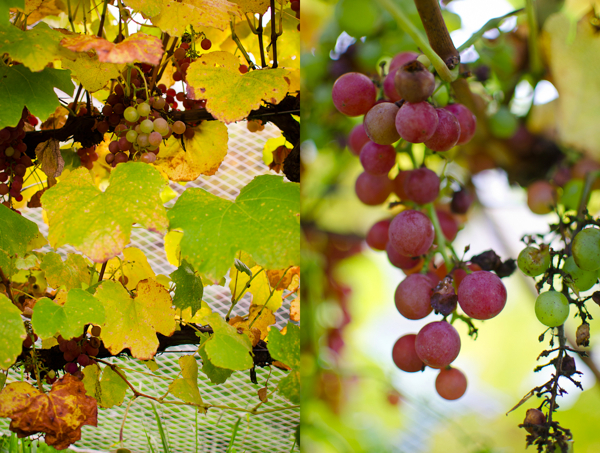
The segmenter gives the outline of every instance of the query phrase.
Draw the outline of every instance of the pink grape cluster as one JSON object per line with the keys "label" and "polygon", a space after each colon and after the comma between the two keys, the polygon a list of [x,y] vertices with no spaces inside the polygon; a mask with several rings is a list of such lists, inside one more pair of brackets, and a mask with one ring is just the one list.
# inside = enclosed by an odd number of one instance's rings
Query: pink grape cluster
{"label": "pink grape cluster", "polygon": [[63,356],[66,362],[68,362],[65,366],[65,371],[82,379],[83,375],[79,367],[84,367],[96,363],[90,356],[97,356],[102,342],[99,337],[102,329],[98,326],[93,326],[90,331],[90,336],[81,335],[81,336],[67,340],[60,336],[57,339],[60,351],[63,352]]}

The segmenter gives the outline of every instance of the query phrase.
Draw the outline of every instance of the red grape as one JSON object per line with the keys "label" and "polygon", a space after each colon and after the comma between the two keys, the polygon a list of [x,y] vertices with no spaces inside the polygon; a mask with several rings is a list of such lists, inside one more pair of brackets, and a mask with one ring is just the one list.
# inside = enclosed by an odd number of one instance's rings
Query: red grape
{"label": "red grape", "polygon": [[420,359],[428,366],[435,368],[442,368],[453,362],[459,354],[461,346],[460,337],[457,331],[452,325],[445,321],[436,321],[426,325],[418,332],[415,344],[415,349]]}
{"label": "red grape", "polygon": [[429,278],[422,274],[411,274],[400,283],[397,288],[395,294],[395,300],[396,306],[401,315],[408,319],[415,320],[421,319],[427,316],[433,309],[431,305],[430,300],[432,293],[433,287]]}
{"label": "red grape", "polygon": [[388,239],[388,234],[390,222],[391,221],[386,219],[376,223],[372,226],[367,234],[366,239],[367,244],[372,248],[376,250],[385,250]]}
{"label": "red grape", "polygon": [[370,141],[369,137],[366,133],[363,123],[360,123],[353,128],[349,135],[348,140],[348,146],[351,152],[356,155],[360,155],[360,153],[364,145]]}
{"label": "red grape", "polygon": [[455,116],[449,111],[444,109],[435,109],[439,119],[438,125],[433,135],[423,143],[430,149],[434,151],[447,151],[456,145],[461,132],[459,123]]}
{"label": "red grape", "polygon": [[405,177],[405,186],[404,190],[408,199],[420,204],[430,203],[436,199],[439,193],[440,180],[436,173],[425,167],[421,167],[421,168],[413,170]]}
{"label": "red grape", "polygon": [[386,97],[392,102],[396,102],[401,100],[402,98],[396,89],[395,82],[395,75],[399,69],[397,68],[388,73],[383,82],[383,90]]}
{"label": "red grape", "polygon": [[432,137],[438,126],[439,118],[435,108],[426,102],[422,102],[414,104],[405,102],[399,110],[395,122],[398,133],[403,139],[411,143],[423,143]]}
{"label": "red grape", "polygon": [[444,108],[452,113],[458,121],[460,126],[460,135],[456,145],[460,145],[468,143],[471,140],[475,133],[476,127],[476,117],[466,106],[457,103],[448,105]]}
{"label": "red grape", "polygon": [[452,212],[459,214],[465,214],[468,210],[474,199],[474,195],[469,190],[465,188],[461,188],[458,192],[454,192],[450,207],[451,207]]}
{"label": "red grape", "polygon": [[396,69],[413,60],[417,59],[418,55],[417,53],[408,51],[409,52],[402,52],[393,57],[389,65],[389,73]]}
{"label": "red grape", "polygon": [[203,50],[208,50],[210,49],[212,44],[210,40],[206,38],[204,38],[201,42],[201,46]]}
{"label": "red grape", "polygon": [[465,314],[475,319],[484,320],[493,318],[501,312],[505,305],[507,300],[507,294],[506,289],[500,278],[492,272],[484,271],[477,271],[465,277],[458,288],[458,302]]}
{"label": "red grape", "polygon": [[358,177],[356,181],[355,188],[356,193],[361,202],[368,205],[379,205],[386,201],[392,190],[392,185],[387,175],[373,175],[364,171]]}
{"label": "red grape", "polygon": [[415,257],[426,253],[433,243],[435,233],[433,225],[428,217],[424,214],[415,210],[405,210],[400,213],[392,220],[389,230],[389,239],[391,244],[400,254],[411,257]]}
{"label": "red grape", "polygon": [[407,334],[397,340],[392,349],[392,357],[394,362],[398,368],[406,372],[414,372],[421,371],[425,365],[418,356],[415,349],[415,342],[417,335],[415,334]]}
{"label": "red grape", "polygon": [[396,251],[396,249],[392,246],[388,240],[385,249],[389,260],[392,265],[403,270],[404,271],[408,271],[414,269],[423,263],[423,258],[414,258],[402,255]]}
{"label": "red grape", "polygon": [[376,175],[387,175],[394,165],[396,161],[396,152],[393,146],[389,145],[382,145],[372,142],[367,142],[361,151],[360,156],[360,160],[366,172]]}
{"label": "red grape", "polygon": [[393,183],[393,190],[396,195],[402,200],[409,200],[405,190],[405,182],[411,171],[409,170],[407,171],[400,171],[398,175],[394,178]]}
{"label": "red grape", "polygon": [[455,239],[458,232],[458,224],[454,218],[449,212],[437,209],[436,208],[436,212],[441,229],[446,239],[451,242]]}
{"label": "red grape", "polygon": [[368,77],[363,74],[354,72],[350,72],[342,75],[336,81],[333,86],[332,93],[332,99],[335,106],[340,112],[348,116],[358,116],[366,114],[376,101],[377,91],[375,85]]}
{"label": "red grape", "polygon": [[459,370],[455,368],[447,368],[442,370],[441,370],[437,377],[435,382],[436,390],[441,397],[448,400],[455,400],[463,396],[466,391],[467,385],[467,380],[464,374]]}

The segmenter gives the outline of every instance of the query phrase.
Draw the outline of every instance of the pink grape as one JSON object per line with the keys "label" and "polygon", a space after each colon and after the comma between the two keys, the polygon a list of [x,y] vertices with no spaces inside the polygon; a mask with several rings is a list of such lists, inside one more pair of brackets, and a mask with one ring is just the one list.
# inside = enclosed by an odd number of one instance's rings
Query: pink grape
{"label": "pink grape", "polygon": [[435,108],[426,102],[422,102],[415,104],[405,102],[399,110],[397,114],[395,122],[397,130],[401,138],[411,143],[423,143],[432,137],[438,126],[439,118]]}
{"label": "pink grape", "polygon": [[437,214],[441,229],[446,239],[451,242],[456,238],[458,231],[458,225],[456,221],[453,216],[449,212],[436,209],[436,214]]}
{"label": "pink grape", "polygon": [[65,364],[65,371],[70,374],[74,374],[78,371],[78,367],[76,363],[72,362]]}
{"label": "pink grape", "polygon": [[491,319],[500,313],[506,304],[507,298],[507,294],[506,289],[500,278],[492,272],[484,271],[478,271],[470,274],[465,277],[458,288],[458,302],[467,316],[481,320]]}
{"label": "pink grape", "polygon": [[448,105],[444,108],[452,113],[458,120],[460,127],[460,135],[456,145],[462,145],[467,143],[471,140],[475,133],[476,127],[476,117],[466,106],[457,103]]}
{"label": "pink grape", "polygon": [[426,167],[422,167],[409,172],[405,180],[405,192],[408,199],[420,204],[430,203],[436,199],[439,193],[440,180],[436,173]]}
{"label": "pink grape", "polygon": [[541,215],[546,214],[552,211],[557,202],[557,192],[555,187],[547,181],[539,180],[530,184],[527,189],[527,202],[528,206],[533,213]]}
{"label": "pink grape", "polygon": [[379,205],[386,201],[392,190],[392,185],[387,175],[373,175],[363,171],[358,177],[356,181],[355,188],[356,193],[361,202],[368,205]]}
{"label": "pink grape", "polygon": [[368,111],[364,119],[365,130],[369,138],[374,142],[381,145],[389,145],[401,139],[395,127],[395,121],[396,115],[399,109],[394,103],[387,102],[383,102],[375,105]]}
{"label": "pink grape", "polygon": [[361,163],[366,172],[376,175],[387,175],[394,165],[396,161],[396,152],[393,146],[389,145],[382,145],[372,142],[367,142],[361,151],[360,158]]}
{"label": "pink grape", "polygon": [[360,123],[353,128],[349,135],[348,140],[348,146],[351,152],[356,155],[360,155],[360,153],[364,145],[371,141],[370,140],[366,133],[363,123]]}
{"label": "pink grape", "polygon": [[367,244],[372,248],[376,250],[385,250],[388,240],[388,236],[390,220],[382,220],[376,223],[372,226],[367,234],[366,239]]}
{"label": "pink grape", "polygon": [[416,353],[415,346],[416,334],[407,334],[397,340],[392,349],[392,357],[394,362],[398,368],[406,372],[414,372],[421,371],[425,365]]}
{"label": "pink grape", "polygon": [[392,265],[403,270],[409,270],[414,268],[422,263],[422,258],[414,258],[402,255],[398,253],[388,240],[385,249],[389,260]]}
{"label": "pink grape", "polygon": [[396,71],[394,79],[396,90],[401,97],[407,102],[416,103],[426,101],[433,93],[435,89],[435,78],[433,74],[427,70],[425,66],[416,59],[403,65]]}
{"label": "pink grape", "polygon": [[159,132],[155,131],[151,133],[150,134],[148,140],[150,145],[155,146],[159,146],[162,141],[163,136],[159,133]]}
{"label": "pink grape", "polygon": [[173,132],[177,134],[183,134],[186,130],[186,124],[181,121],[177,121],[173,123],[172,128]]}
{"label": "pink grape", "polygon": [[390,71],[383,81],[383,90],[386,97],[392,102],[396,102],[402,99],[401,95],[397,92],[395,84],[395,75],[399,69],[397,68]]}
{"label": "pink grape", "polygon": [[439,120],[438,125],[433,135],[428,139],[424,141],[425,146],[434,151],[447,151],[456,145],[460,136],[461,131],[459,123],[455,116],[448,110],[438,108],[436,111]]}
{"label": "pink grape", "polygon": [[408,51],[406,52],[402,52],[393,57],[389,65],[389,73],[396,69],[411,61],[416,59],[420,55],[414,52]]}
{"label": "pink grape", "polygon": [[156,154],[149,152],[150,153],[145,153],[141,156],[140,160],[145,163],[153,163],[156,159]]}
{"label": "pink grape", "polygon": [[363,74],[351,72],[342,75],[335,81],[332,91],[332,99],[335,106],[340,112],[348,116],[358,116],[366,114],[369,110],[376,102],[377,92],[375,85],[368,77]]}
{"label": "pink grape", "polygon": [[411,257],[415,257],[426,253],[433,243],[435,233],[433,225],[428,217],[424,214],[415,210],[405,210],[400,213],[392,220],[389,230],[389,239],[391,244],[400,254]]}
{"label": "pink grape", "polygon": [[405,190],[405,182],[411,171],[410,169],[406,171],[400,171],[393,181],[393,190],[396,195],[402,200],[409,200]]}
{"label": "pink grape", "polygon": [[415,273],[410,275],[403,280],[398,286],[395,293],[395,300],[396,306],[401,315],[408,319],[415,320],[421,319],[427,316],[433,309],[430,302],[433,287],[429,278],[422,274]]}
{"label": "pink grape", "polygon": [[464,374],[459,370],[455,368],[448,368],[440,371],[435,381],[436,390],[441,397],[448,400],[455,400],[463,396],[466,391],[467,385],[467,380]]}
{"label": "pink grape", "polygon": [[452,325],[445,321],[437,321],[425,325],[419,332],[415,341],[415,349],[420,359],[428,366],[435,368],[442,368],[453,362],[459,354],[461,346],[460,337],[457,331]]}

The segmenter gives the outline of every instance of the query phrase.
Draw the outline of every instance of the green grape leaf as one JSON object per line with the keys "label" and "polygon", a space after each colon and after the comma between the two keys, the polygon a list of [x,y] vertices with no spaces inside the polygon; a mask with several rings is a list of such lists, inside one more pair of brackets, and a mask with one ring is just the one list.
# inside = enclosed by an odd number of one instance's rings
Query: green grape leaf
{"label": "green grape leaf", "polygon": [[299,371],[293,370],[287,375],[279,380],[278,387],[279,393],[289,400],[291,402],[295,404],[300,404],[300,375]]}
{"label": "green grape leaf", "polygon": [[56,59],[63,58],[71,60],[75,60],[75,54],[60,45],[60,41],[64,36],[58,31],[52,29],[45,23],[41,22],[30,30],[24,31],[11,24],[0,24],[0,54],[7,53],[15,60],[20,62],[34,72],[42,71],[47,65]]}
{"label": "green grape leaf", "polygon": [[239,17],[240,14],[238,6],[226,0],[187,0],[180,2],[173,2],[170,0],[162,0],[161,13],[151,18],[152,23],[171,36],[182,36],[190,25],[196,27],[201,27],[206,26],[224,30],[229,27],[230,21],[230,15]]}
{"label": "green grape leaf", "polygon": [[28,244],[35,239],[38,233],[38,228],[36,224],[13,211],[0,203],[0,250],[6,253],[6,259],[0,253],[0,267],[4,269],[7,257],[16,256],[22,257],[28,249]]}
{"label": "green grape leaf", "polygon": [[176,285],[173,303],[176,307],[182,310],[191,306],[191,315],[194,316],[196,312],[201,310],[203,293],[204,289],[201,277],[195,274],[193,267],[184,259],[177,270],[170,274],[171,278]]}
{"label": "green grape leaf", "polygon": [[287,377],[281,379],[278,386],[280,393],[294,404],[300,403],[300,378],[299,374],[300,358],[300,327],[290,322],[287,326],[285,335],[276,329],[272,329],[269,334],[268,340],[268,346],[269,352],[272,358],[282,362],[292,368]]}
{"label": "green grape leaf", "polygon": [[201,98],[207,99],[206,109],[217,119],[226,123],[234,122],[246,118],[251,111],[258,108],[263,100],[273,104],[278,104],[288,93],[291,81],[288,69],[266,69],[249,71],[245,75],[239,72],[240,63],[238,57],[228,52],[218,51],[202,55],[189,66],[187,73],[187,81]]}
{"label": "green grape leaf", "polygon": [[[233,372],[233,370],[217,367],[211,362],[206,352],[204,347],[201,347],[198,352],[202,360],[203,365],[202,367],[202,371],[209,379],[212,383],[217,384],[221,384],[225,382],[230,377]],[[201,336],[200,344],[205,340]],[[210,334],[202,334],[207,336],[208,338]]]}
{"label": "green grape leaf", "polygon": [[17,8],[21,10],[21,11],[25,10],[25,0],[2,0],[0,3],[0,23],[9,23],[9,12],[10,8]]}
{"label": "green grape leaf", "polygon": [[81,289],[73,289],[66,295],[66,302],[61,306],[54,301],[45,297],[38,300],[33,309],[32,324],[35,332],[43,339],[51,337],[58,333],[66,339],[76,337],[82,334],[86,324],[91,323],[101,325],[105,320],[105,311],[104,307],[100,301],[86,291]]}
{"label": "green grape leaf", "polygon": [[140,281],[137,287],[137,295],[132,299],[127,290],[120,284],[113,281],[104,281],[97,289],[95,296],[103,302],[106,312],[106,320],[102,326],[102,333],[101,337],[108,350],[114,355],[126,348],[129,348],[133,357],[143,360],[151,360],[156,353],[159,343],[156,333],[160,333],[166,336],[172,335],[175,330],[175,312],[171,307],[172,302],[168,291],[161,285],[153,280],[149,279]]}
{"label": "green grape leaf", "polygon": [[49,285],[54,288],[65,286],[67,290],[75,288],[81,288],[82,283],[89,285],[91,277],[88,261],[83,256],[75,254],[68,254],[67,259],[64,263],[61,258],[57,253],[50,252],[44,255],[40,268],[45,272],[46,279]]}
{"label": "green grape leaf", "polygon": [[[175,379],[169,386],[169,392],[176,397],[186,402],[200,405],[204,404],[198,386],[198,365],[193,355],[186,355],[179,358],[179,366],[180,364],[182,378]],[[202,412],[206,413],[206,409],[200,408]]]}
{"label": "green grape leaf", "polygon": [[129,162],[117,166],[110,175],[108,188],[103,192],[96,187],[89,171],[83,167],[74,171],[44,193],[41,200],[48,217],[49,229],[49,243],[55,249],[64,244],[70,244],[96,262],[103,262],[119,254],[129,242],[132,224],[137,223],[151,230],[163,232],[167,226],[166,212],[159,195],[165,183],[160,173],[149,165],[139,162]]}
{"label": "green grape leaf", "polygon": [[85,367],[82,371],[84,376],[82,380],[87,395],[92,397],[99,401],[100,397],[99,398],[100,392],[99,381],[101,374],[101,370],[98,364],[92,364]]}
{"label": "green grape leaf", "polygon": [[4,294],[0,294],[0,313],[2,313],[2,318],[0,322],[0,369],[6,370],[11,366],[22,351],[22,345],[23,341],[26,337],[26,332],[25,327],[21,318],[21,312]]}
{"label": "green grape leaf", "polygon": [[43,71],[33,72],[24,65],[18,65],[10,66],[0,65],[0,128],[16,126],[21,118],[23,108],[27,105],[28,110],[34,115],[41,118],[48,118],[60,104],[57,95],[54,90],[55,87],[71,95],[74,89],[69,70],[62,70],[45,67]]}
{"label": "green grape leaf", "polygon": [[[87,394],[97,400],[99,405],[104,408],[110,408],[114,406],[119,406],[123,403],[126,393],[129,388],[126,382],[110,366],[106,366],[102,369],[96,364],[86,366],[83,370],[84,377],[82,381]],[[126,377],[125,372],[117,368],[119,372]]]}
{"label": "green grape leaf", "polygon": [[197,271],[216,281],[220,279],[234,262],[236,254],[240,249],[249,253],[259,265],[272,269],[282,268],[299,263],[299,185],[295,183],[284,183],[282,176],[265,175],[257,177],[242,189],[235,202],[220,198],[201,189],[187,189],[169,212],[170,229],[181,228],[184,232],[180,245],[182,258],[186,259]]}
{"label": "green grape leaf", "polygon": [[206,341],[205,348],[208,357],[214,366],[234,370],[243,370],[251,368],[254,364],[250,354],[252,346],[248,336],[243,333],[238,333],[237,329],[227,324],[223,318],[217,313],[213,313],[206,318],[209,320],[214,333],[210,340]]}

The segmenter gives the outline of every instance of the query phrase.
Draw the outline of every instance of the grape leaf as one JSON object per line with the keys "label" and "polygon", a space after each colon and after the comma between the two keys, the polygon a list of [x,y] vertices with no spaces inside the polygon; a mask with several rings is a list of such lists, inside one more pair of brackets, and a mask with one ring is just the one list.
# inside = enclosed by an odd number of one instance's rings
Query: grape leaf
{"label": "grape leaf", "polygon": [[270,268],[280,268],[295,264],[299,261],[299,185],[294,183],[284,183],[282,176],[264,175],[257,177],[242,189],[235,202],[220,198],[201,189],[187,189],[169,212],[170,229],[182,228],[184,232],[180,245],[181,257],[186,259],[197,271],[218,281],[233,263],[237,252],[242,250],[250,254],[259,265]]}
{"label": "grape leaf", "polygon": [[[96,364],[86,366],[83,370],[84,377],[82,381],[85,387],[87,395],[91,396],[97,400],[99,405],[104,408],[110,408],[114,406],[119,406],[123,403],[126,393],[129,388],[127,384],[110,366],[106,366],[102,369]],[[126,377],[125,371],[119,369],[119,372]]]}
{"label": "grape leaf", "polygon": [[57,253],[50,252],[44,255],[40,268],[45,272],[46,279],[49,285],[54,288],[65,286],[67,290],[75,288],[81,288],[81,283],[90,284],[91,275],[88,262],[83,256],[75,254],[68,254],[67,259],[64,263],[61,258]]}
{"label": "grape leaf", "polygon": [[6,272],[8,267],[10,267],[10,257],[17,256],[23,257],[28,248],[28,244],[35,239],[38,233],[38,228],[36,224],[13,211],[0,203],[0,252],[5,252],[0,254],[0,267]]}
{"label": "grape leaf", "polygon": [[298,297],[297,297],[291,301],[290,306],[290,311],[289,315],[291,320],[297,322],[301,321],[300,320],[300,297],[298,294]]}
{"label": "grape leaf", "polygon": [[79,81],[88,92],[92,93],[98,91],[105,87],[111,79],[117,79],[125,66],[121,64],[107,63],[100,62],[97,55],[94,55],[91,51],[86,53],[79,53],[74,61],[66,59],[62,59],[62,67],[72,71],[73,77]]}
{"label": "grape leaf", "polygon": [[[253,266],[250,271],[256,276],[252,280],[247,291],[253,295],[252,300],[253,305],[261,305],[267,304],[267,308],[274,312],[282,305],[283,290],[273,291],[272,297],[270,294],[272,289],[270,285],[268,277],[265,271],[258,273],[262,268],[259,266]],[[230,268],[230,276],[231,280],[229,285],[232,295],[236,297],[243,291],[250,279],[246,273],[238,271],[235,265]]]}
{"label": "grape leaf", "polygon": [[163,2],[160,0],[125,0],[124,3],[128,6],[134,10],[143,13],[147,17],[151,17],[157,15],[161,12],[162,4]]}
{"label": "grape leaf", "polygon": [[238,333],[237,329],[227,324],[221,316],[216,313],[212,313],[208,318],[213,329],[214,335],[205,343],[205,349],[208,357],[214,366],[234,370],[244,370],[253,367],[253,361],[250,355],[252,348],[251,343],[247,335]]}
{"label": "grape leaf", "polygon": [[0,369],[7,370],[15,361],[18,356],[22,351],[22,343],[26,336],[26,331],[21,316],[21,312],[5,295],[0,293],[0,313],[2,313],[2,319],[0,322]]}
{"label": "grape leaf", "polygon": [[[203,345],[198,351],[203,363],[202,371],[209,379],[212,383],[217,384],[222,384],[233,374],[233,370],[217,367],[211,362]],[[206,338],[202,337],[204,336],[208,338],[209,334],[201,334],[200,339],[200,343],[204,342]]]}
{"label": "grape leaf", "polygon": [[181,2],[177,2],[169,0],[162,0],[161,13],[151,18],[152,23],[171,36],[182,36],[190,25],[196,27],[207,26],[223,30],[229,27],[230,21],[230,15],[236,17],[240,17],[240,12],[238,6],[226,0],[185,0]]}
{"label": "grape leaf", "polygon": [[270,5],[270,0],[230,0],[239,6],[242,13],[249,13],[264,14],[268,9]]}
{"label": "grape leaf", "polygon": [[166,213],[160,199],[160,194],[165,182],[157,170],[146,164],[130,162],[118,165],[110,175],[108,188],[103,193],[96,187],[88,170],[84,168],[76,169],[50,189],[45,192],[41,199],[48,218],[49,228],[49,242],[54,249],[65,244],[70,244],[97,262],[103,262],[119,254],[129,242],[132,224],[136,223],[155,231],[164,231],[167,226]]}
{"label": "grape leaf", "polygon": [[123,250],[123,259],[113,258],[108,261],[106,266],[105,275],[110,275],[114,274],[116,280],[124,275],[127,279],[126,288],[130,290],[134,290],[139,282],[146,279],[156,279],[156,275],[148,262],[147,258],[143,251],[136,247],[128,247]]}
{"label": "grape leaf", "polygon": [[239,58],[228,52],[218,51],[202,55],[188,67],[187,80],[201,99],[207,99],[206,109],[216,118],[226,123],[242,120],[247,117],[250,111],[258,108],[263,100],[275,105],[285,97],[289,90],[289,71],[285,69],[266,69],[250,71],[245,74],[239,72]]}
{"label": "grape leaf", "polygon": [[162,39],[139,32],[128,37],[118,44],[115,44],[103,38],[85,34],[70,36],[62,39],[61,44],[66,48],[78,52],[84,52],[94,49],[98,57],[98,61],[105,63],[129,63],[140,62],[155,65],[159,64],[162,58],[164,51],[161,40]]}
{"label": "grape leaf", "polygon": [[194,128],[195,132],[193,139],[184,138],[185,151],[180,140],[172,136],[167,141],[166,146],[162,147],[154,165],[165,173],[172,181],[193,181],[201,175],[214,175],[219,168],[228,151],[228,131],[226,125],[217,121],[204,121],[198,127]]}
{"label": "grape leaf", "polygon": [[0,3],[0,23],[9,23],[9,12],[10,8],[17,8],[21,10],[25,10],[24,0],[2,0]]}
{"label": "grape leaf", "polygon": [[284,269],[268,270],[266,271],[271,287],[276,287],[276,289],[281,290],[287,289],[292,292],[297,290],[298,288],[300,272],[300,266],[294,266],[288,269]]}
{"label": "grape leaf", "polygon": [[26,382],[15,382],[7,385],[0,393],[0,417],[11,417],[10,429],[23,437],[42,432],[46,434],[44,439],[47,444],[61,450],[81,439],[81,429],[83,425],[97,426],[97,408],[96,399],[86,395],[84,384],[78,379],[68,373],[53,384],[51,391],[47,395]]}
{"label": "grape leaf", "polygon": [[288,322],[285,336],[280,331],[273,329],[269,335],[268,349],[271,356],[274,360],[280,361],[292,368],[289,375],[279,381],[279,392],[293,403],[299,403],[300,399],[299,391],[300,387],[300,378],[299,374],[300,358],[300,327]]}
{"label": "grape leaf", "polygon": [[33,309],[32,324],[35,332],[42,338],[47,338],[59,333],[66,339],[76,337],[82,334],[84,330],[84,326],[89,323],[101,325],[105,320],[105,309],[101,302],[86,291],[81,289],[73,289],[66,295],[66,303],[61,306],[54,301],[45,297],[38,300]]}
{"label": "grape leaf", "polygon": [[64,37],[61,33],[52,29],[46,24],[42,22],[30,30],[24,31],[11,24],[0,24],[0,54],[7,53],[15,60],[20,62],[34,72],[42,71],[47,65],[56,59],[63,58],[67,60],[74,60],[76,55],[60,45],[60,40]]}
{"label": "grape leaf", "polygon": [[184,259],[177,270],[170,274],[171,278],[176,285],[173,303],[176,307],[182,310],[189,307],[191,308],[191,315],[194,316],[196,312],[200,310],[202,306],[202,299],[204,289],[201,277],[195,274],[193,267]]}
{"label": "grape leaf", "polygon": [[238,329],[241,328],[250,339],[253,346],[256,346],[261,339],[263,340],[267,337],[269,330],[269,326],[273,325],[276,321],[275,317],[270,309],[261,306],[252,304],[249,309],[249,314],[247,320],[241,316],[237,316],[229,320],[229,324]]}
{"label": "grape leaf", "polygon": [[[186,355],[179,358],[179,366],[180,364],[182,378],[175,379],[169,386],[168,391],[176,397],[186,402],[200,405],[204,404],[198,386],[198,365],[193,355]],[[202,408],[199,408],[201,412],[206,413],[206,409]]]}
{"label": "grape leaf", "polygon": [[60,105],[54,89],[55,87],[69,94],[73,92],[73,85],[69,71],[45,67],[43,71],[33,72],[24,65],[5,66],[1,64],[0,69],[0,128],[16,126],[20,120],[25,104],[33,115],[42,118],[47,118]]}
{"label": "grape leaf", "polygon": [[28,0],[25,5],[25,13],[28,17],[28,23],[33,24],[48,16],[58,16],[61,12],[65,12],[65,4],[60,0]]}
{"label": "grape leaf", "polygon": [[104,282],[98,287],[95,296],[103,302],[106,312],[106,320],[102,327],[102,340],[112,354],[116,354],[128,347],[133,357],[143,360],[150,360],[156,353],[159,343],[156,333],[160,333],[166,336],[172,335],[175,329],[175,313],[171,306],[171,298],[167,290],[161,285],[153,280],[142,280],[137,287],[137,296],[132,299],[126,289],[121,285],[110,280]]}

